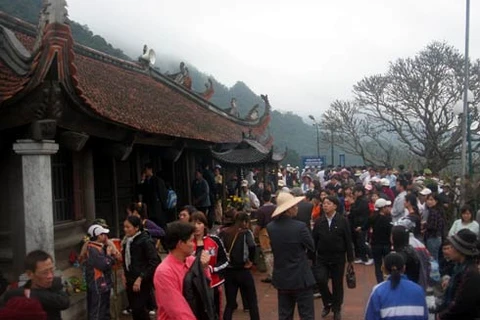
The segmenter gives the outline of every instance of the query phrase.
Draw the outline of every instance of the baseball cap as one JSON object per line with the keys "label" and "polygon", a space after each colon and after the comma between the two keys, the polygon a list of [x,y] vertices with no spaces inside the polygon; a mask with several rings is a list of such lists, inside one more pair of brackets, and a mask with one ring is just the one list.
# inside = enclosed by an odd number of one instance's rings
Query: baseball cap
{"label": "baseball cap", "polygon": [[242,180],[241,183],[241,187],[248,187],[248,181],[246,180]]}
{"label": "baseball cap", "polygon": [[424,196],[430,195],[432,192],[429,188],[425,188],[423,189],[418,193]]}
{"label": "baseball cap", "polygon": [[90,226],[88,230],[88,233],[91,237],[95,237],[102,234],[107,234],[110,232],[109,229],[107,229],[98,224],[94,224]]}
{"label": "baseball cap", "polygon": [[389,206],[393,203],[392,202],[384,199],[383,198],[379,198],[375,203],[375,207],[376,209],[380,209],[384,207]]}
{"label": "baseball cap", "polygon": [[390,181],[386,178],[382,178],[380,181],[382,186],[390,186]]}

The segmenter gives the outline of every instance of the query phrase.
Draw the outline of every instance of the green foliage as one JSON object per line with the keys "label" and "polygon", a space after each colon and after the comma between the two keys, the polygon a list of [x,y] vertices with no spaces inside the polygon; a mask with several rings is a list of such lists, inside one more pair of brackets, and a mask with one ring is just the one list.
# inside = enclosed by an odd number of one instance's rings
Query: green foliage
{"label": "green foliage", "polygon": [[285,167],[288,163],[289,164],[294,167],[298,166],[301,168],[303,164],[302,163],[301,157],[297,152],[296,150],[292,149],[288,149],[288,152],[281,164]]}
{"label": "green foliage", "polygon": [[102,37],[98,35],[96,35],[89,29],[87,25],[82,25],[74,21],[70,21],[70,25],[72,32],[74,38],[78,43],[97,50],[119,58],[126,60],[131,60],[122,50],[115,48]]}
{"label": "green foliage", "polygon": [[272,112],[272,117],[270,125],[270,131],[275,139],[275,145],[278,147],[283,149],[287,147],[290,154],[293,150],[303,156],[316,155],[316,132],[314,127],[306,124],[301,117],[291,112],[282,113],[276,110]]}
{"label": "green foliage", "polygon": [[41,0],[0,0],[0,10],[33,24],[37,24],[42,2]]}
{"label": "green foliage", "polygon": [[[131,60],[122,50],[115,48],[102,37],[93,33],[86,25],[82,25],[74,21],[70,20],[70,26],[72,31],[72,35],[76,42],[83,45],[119,58],[127,60]],[[42,0],[0,0],[0,10],[19,18],[32,24],[37,24],[38,22],[39,13],[42,7]]]}

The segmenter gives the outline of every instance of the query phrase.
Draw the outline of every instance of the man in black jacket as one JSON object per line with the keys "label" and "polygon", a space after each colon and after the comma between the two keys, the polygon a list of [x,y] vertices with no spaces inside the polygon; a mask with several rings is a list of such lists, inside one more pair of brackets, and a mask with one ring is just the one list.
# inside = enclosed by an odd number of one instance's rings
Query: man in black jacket
{"label": "man in black jacket", "polygon": [[297,204],[305,198],[303,197],[297,197],[285,192],[280,192],[277,199],[277,207],[272,216],[272,220],[267,226],[267,230],[269,235],[274,258],[274,265],[272,283],[277,290],[279,320],[293,319],[295,304],[298,304],[298,308],[299,314],[302,320],[314,319],[313,289],[315,282],[307,256],[307,251],[314,251],[314,243],[308,227],[304,222],[293,219],[297,214],[298,208]]}
{"label": "man in black jacket", "polygon": [[17,289],[11,290],[5,293],[4,301],[6,302],[13,297],[22,296],[31,297],[39,300],[44,310],[47,314],[49,320],[61,320],[61,311],[69,308],[70,302],[68,294],[64,291],[61,278],[54,276],[55,269],[52,257],[46,252],[39,250],[35,250],[26,255],[25,262],[25,266],[26,274],[30,280],[23,286]]}
{"label": "man in black jacket", "polygon": [[[341,320],[341,315],[340,311],[343,301],[343,281],[346,259],[350,268],[353,262],[353,247],[351,237],[351,231],[347,220],[344,216],[337,213],[336,211],[340,204],[338,198],[334,196],[327,196],[323,202],[323,210],[325,214],[316,220],[313,231],[313,237],[315,245],[316,255],[316,261],[314,267],[314,274],[319,287],[323,302],[324,308],[322,312],[322,317],[326,317],[332,309],[334,313],[334,320]],[[329,276],[332,278],[332,292],[330,292],[328,285]]]}
{"label": "man in black jacket", "polygon": [[354,263],[364,263],[365,265],[369,265],[373,264],[373,259],[369,259],[367,256],[368,250],[366,243],[366,239],[368,228],[369,208],[368,201],[364,195],[365,191],[363,186],[356,186],[354,189],[354,195],[355,201],[352,205],[350,211],[350,215],[352,216],[353,226],[353,230],[355,249],[355,253],[358,259]]}
{"label": "man in black jacket", "polygon": [[153,174],[153,167],[151,163],[145,164],[141,182],[138,186],[138,191],[137,192],[140,197],[141,194],[141,202],[146,203],[148,217],[158,225],[164,229],[166,228],[167,218],[167,206],[166,204],[168,191],[165,184],[164,180]]}
{"label": "man in black jacket", "polygon": [[303,190],[299,187],[295,187],[291,189],[291,194],[296,197],[303,197],[303,200],[298,203],[298,212],[296,216],[294,219],[304,222],[307,226],[310,231],[311,217],[313,208],[313,204],[306,198],[302,196],[304,196],[304,194]]}

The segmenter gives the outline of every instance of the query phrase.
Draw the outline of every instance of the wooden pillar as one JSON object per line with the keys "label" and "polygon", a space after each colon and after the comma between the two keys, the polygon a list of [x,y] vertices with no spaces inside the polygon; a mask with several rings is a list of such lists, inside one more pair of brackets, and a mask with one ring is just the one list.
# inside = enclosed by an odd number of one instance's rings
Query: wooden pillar
{"label": "wooden pillar", "polygon": [[112,185],[113,191],[112,195],[113,211],[113,217],[115,228],[115,237],[118,238],[120,237],[120,228],[119,213],[118,192],[117,171],[116,165],[116,161],[115,157],[112,157]]}
{"label": "wooden pillar", "polygon": [[221,195],[222,213],[225,214],[226,208],[226,202],[227,198],[226,191],[226,182],[228,170],[228,165],[225,164],[225,167],[223,171],[222,186]]}

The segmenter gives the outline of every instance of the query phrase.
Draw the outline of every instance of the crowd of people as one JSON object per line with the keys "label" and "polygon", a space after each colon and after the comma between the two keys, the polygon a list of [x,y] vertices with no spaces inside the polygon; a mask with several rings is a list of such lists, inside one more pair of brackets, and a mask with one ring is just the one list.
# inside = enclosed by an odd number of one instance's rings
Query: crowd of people
{"label": "crowd of people", "polygon": [[[266,268],[266,276],[261,282],[271,283],[277,291],[279,320],[293,319],[296,306],[301,319],[315,319],[314,299],[321,296],[323,307],[319,314],[323,319],[332,313],[334,320],[342,319],[345,271],[354,269],[355,263],[370,266],[377,282],[365,307],[365,319],[428,319],[430,314],[440,319],[475,319],[480,317],[480,296],[475,292],[480,284],[478,240],[479,228],[473,207],[459,204],[457,183],[441,181],[427,169],[420,173],[385,168],[378,171],[374,168],[305,168],[302,173],[287,166],[264,181],[253,174],[233,183],[227,184],[227,193],[240,199],[241,206],[233,206],[219,216],[215,205],[218,199],[209,195],[211,179],[217,189],[222,186],[219,166],[211,178],[205,179],[206,172],[199,168],[192,188],[194,201],[179,210],[176,221],[168,218],[167,197],[158,196],[163,184],[155,179],[151,167],[147,167],[141,183],[143,198],[128,206],[123,224],[124,237],[120,244],[111,242],[109,226],[99,218],[88,227],[89,238],[78,256],[84,268],[87,287],[88,320],[110,319],[110,296],[113,285],[112,274],[120,267],[129,305],[122,310],[136,320],[147,320],[155,313],[158,320],[177,319],[232,319],[238,306],[237,295],[240,290],[243,308],[253,320],[261,319],[252,267],[259,263],[256,251],[259,246]],[[48,253],[37,250],[28,254],[25,260],[25,271],[30,280],[24,286],[8,291],[4,297],[6,304],[0,311],[1,319],[20,319],[10,316],[15,312],[30,310],[32,314],[21,319],[61,319],[60,311],[69,308],[69,298],[55,272],[54,262]],[[433,296],[435,303],[427,305],[427,296]]]}

